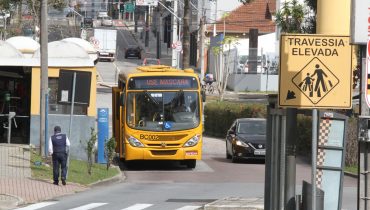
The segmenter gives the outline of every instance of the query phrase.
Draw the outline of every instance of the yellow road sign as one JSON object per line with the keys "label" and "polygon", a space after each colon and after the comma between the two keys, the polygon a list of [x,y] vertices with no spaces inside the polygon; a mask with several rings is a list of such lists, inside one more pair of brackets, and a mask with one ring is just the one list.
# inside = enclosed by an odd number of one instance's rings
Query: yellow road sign
{"label": "yellow road sign", "polygon": [[280,62],[279,85],[279,106],[283,107],[302,108],[333,108],[348,109],[352,107],[352,50],[349,36],[311,35],[281,35],[280,44]]}

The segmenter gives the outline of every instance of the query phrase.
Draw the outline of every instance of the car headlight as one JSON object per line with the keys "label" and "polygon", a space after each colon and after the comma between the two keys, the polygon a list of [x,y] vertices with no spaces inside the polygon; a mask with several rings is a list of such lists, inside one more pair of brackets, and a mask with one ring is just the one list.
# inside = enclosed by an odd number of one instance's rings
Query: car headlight
{"label": "car headlight", "polygon": [[242,141],[238,140],[236,140],[236,145],[244,147],[248,147],[250,146],[246,143]]}
{"label": "car headlight", "polygon": [[184,147],[189,147],[196,146],[198,143],[200,139],[200,135],[198,134],[194,136],[187,141],[184,145]]}
{"label": "car headlight", "polygon": [[129,136],[128,141],[131,146],[136,147],[144,147],[144,144],[143,144],[137,139],[131,136]]}

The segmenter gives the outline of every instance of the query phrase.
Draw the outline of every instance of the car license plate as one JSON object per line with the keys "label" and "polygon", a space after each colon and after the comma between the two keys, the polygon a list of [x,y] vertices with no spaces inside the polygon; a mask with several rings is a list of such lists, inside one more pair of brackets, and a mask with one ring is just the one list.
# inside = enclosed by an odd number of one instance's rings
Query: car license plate
{"label": "car license plate", "polygon": [[257,149],[254,151],[254,155],[265,155],[266,152],[265,149]]}
{"label": "car license plate", "polygon": [[100,53],[100,55],[109,55],[109,53]]}

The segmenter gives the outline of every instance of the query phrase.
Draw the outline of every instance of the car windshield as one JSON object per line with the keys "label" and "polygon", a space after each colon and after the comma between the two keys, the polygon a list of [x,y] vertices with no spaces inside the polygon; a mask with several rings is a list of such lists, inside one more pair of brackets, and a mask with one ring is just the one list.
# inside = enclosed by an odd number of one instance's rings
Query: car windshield
{"label": "car windshield", "polygon": [[186,91],[178,90],[180,91],[168,92],[159,92],[157,91],[153,92],[149,91],[139,92],[128,92],[126,107],[127,117],[127,123],[129,127],[142,130],[153,131],[169,131],[191,129],[197,127],[200,122],[199,99],[197,92],[191,91]]}
{"label": "car windshield", "polygon": [[266,133],[266,121],[260,121],[254,120],[256,121],[243,121],[238,124],[237,133],[243,134],[256,135],[265,135]]}

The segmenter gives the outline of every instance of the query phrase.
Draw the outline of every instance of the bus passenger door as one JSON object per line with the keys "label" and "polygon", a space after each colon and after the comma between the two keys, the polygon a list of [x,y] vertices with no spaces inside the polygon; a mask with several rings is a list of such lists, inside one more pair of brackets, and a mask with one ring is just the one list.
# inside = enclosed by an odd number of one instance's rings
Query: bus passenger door
{"label": "bus passenger door", "polygon": [[120,105],[120,96],[122,92],[118,87],[112,87],[112,127],[113,131],[112,132],[117,144],[116,151],[116,152],[120,154],[120,158],[123,152],[122,149],[121,133],[123,133],[120,131],[121,125],[121,118],[122,108]]}

